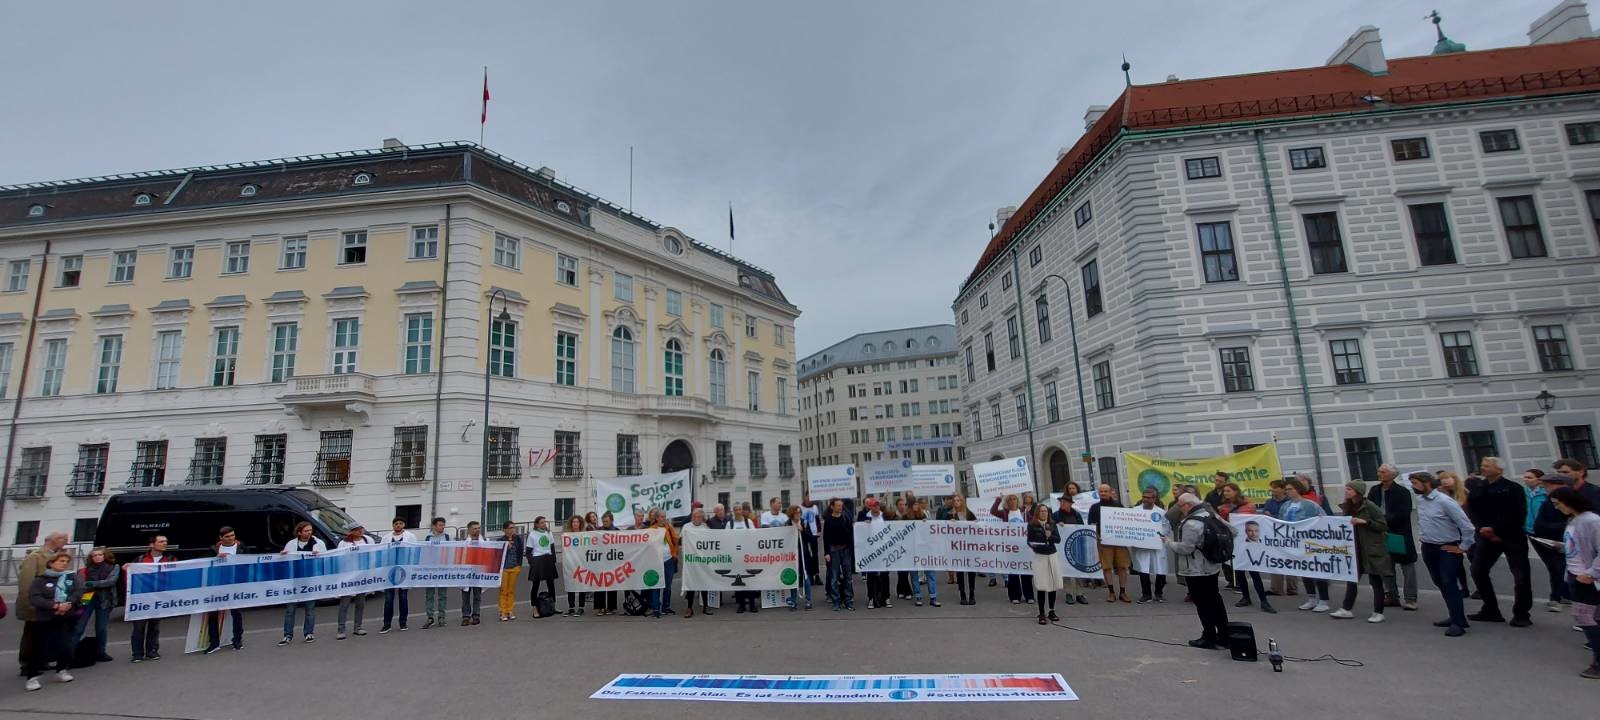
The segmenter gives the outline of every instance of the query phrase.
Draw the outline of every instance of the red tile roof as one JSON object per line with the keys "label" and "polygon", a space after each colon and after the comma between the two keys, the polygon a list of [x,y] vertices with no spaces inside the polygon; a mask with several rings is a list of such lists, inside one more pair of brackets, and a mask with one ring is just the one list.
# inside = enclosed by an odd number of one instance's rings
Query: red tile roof
{"label": "red tile roof", "polygon": [[1201,79],[1129,87],[1065,155],[993,238],[962,287],[963,291],[999,256],[1006,246],[1072,181],[1125,131],[1146,131],[1307,115],[1374,111],[1380,107],[1363,99],[1372,95],[1383,99],[1381,107],[1423,106],[1498,97],[1514,97],[1598,91],[1600,87],[1600,38],[1559,43],[1389,60],[1387,75],[1375,76],[1351,65],[1326,66]]}

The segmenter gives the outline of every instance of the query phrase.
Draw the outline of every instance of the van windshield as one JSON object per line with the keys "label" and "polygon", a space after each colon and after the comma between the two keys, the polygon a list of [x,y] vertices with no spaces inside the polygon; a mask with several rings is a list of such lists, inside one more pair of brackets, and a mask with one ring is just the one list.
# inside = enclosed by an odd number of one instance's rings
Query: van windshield
{"label": "van windshield", "polygon": [[334,533],[342,533],[346,527],[355,522],[349,515],[339,508],[331,505],[321,505],[311,508],[311,511],[324,526]]}

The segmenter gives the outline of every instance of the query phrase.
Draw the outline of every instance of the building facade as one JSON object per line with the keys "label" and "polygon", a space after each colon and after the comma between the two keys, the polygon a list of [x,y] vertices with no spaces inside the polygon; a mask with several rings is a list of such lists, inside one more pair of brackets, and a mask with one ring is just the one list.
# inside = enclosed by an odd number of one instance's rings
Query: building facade
{"label": "building facade", "polygon": [[955,326],[933,325],[858,334],[803,358],[799,365],[800,447],[802,466],[856,464],[874,460],[910,458],[919,464],[952,464],[965,479],[970,467],[962,441],[961,386],[957,363]]}
{"label": "building facade", "polygon": [[398,515],[415,525],[437,514],[456,527],[479,517],[480,483],[487,479],[489,524],[592,510],[594,479],[692,469],[697,499],[777,491],[794,483],[793,326],[798,313],[769,274],[695,240],[474,145],[407,146],[387,140],[383,150],[0,188],[0,266],[7,274],[0,301],[0,415],[8,419],[6,494],[0,536],[19,545],[55,529],[88,539],[107,495],[129,486],[309,484],[358,519],[382,527]]}
{"label": "building facade", "polygon": [[1286,472],[1307,471],[1330,485],[1354,477],[1372,480],[1383,461],[1408,469],[1473,468],[1482,456],[1500,456],[1516,471],[1564,456],[1594,461],[1600,398],[1592,375],[1600,357],[1600,43],[1568,2],[1535,24],[1530,46],[1387,60],[1377,29],[1363,28],[1323,67],[1129,87],[1112,105],[1088,110],[1084,133],[1020,209],[1002,210],[997,234],[955,299],[967,444],[976,461],[1031,454],[1043,489],[1092,478],[1123,485],[1119,452],[1197,459],[1276,441]]}

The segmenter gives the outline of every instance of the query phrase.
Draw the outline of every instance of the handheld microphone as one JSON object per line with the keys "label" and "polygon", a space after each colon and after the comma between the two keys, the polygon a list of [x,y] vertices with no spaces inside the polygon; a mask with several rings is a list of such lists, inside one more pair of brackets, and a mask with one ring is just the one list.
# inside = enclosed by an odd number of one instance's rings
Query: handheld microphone
{"label": "handheld microphone", "polygon": [[1283,672],[1283,667],[1284,657],[1278,644],[1274,638],[1269,638],[1268,643],[1268,656],[1274,672]]}

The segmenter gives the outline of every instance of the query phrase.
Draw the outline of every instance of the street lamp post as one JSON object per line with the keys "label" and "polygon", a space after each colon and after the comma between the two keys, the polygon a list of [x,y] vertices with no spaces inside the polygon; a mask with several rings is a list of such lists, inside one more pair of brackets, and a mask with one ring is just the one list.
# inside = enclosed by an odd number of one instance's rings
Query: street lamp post
{"label": "street lamp post", "polygon": [[[1081,360],[1076,329],[1075,314],[1072,302],[1070,285],[1065,278],[1058,274],[1051,273],[1044,276],[1044,281],[1053,278],[1061,281],[1065,290],[1066,306],[1069,322],[1069,328],[1078,396],[1079,414],[1087,473],[1091,485],[1095,485],[1095,470],[1093,462],[1093,453],[1090,438],[1081,368]],[[1046,283],[1041,280],[1041,291]]]}
{"label": "street lamp post", "polygon": [[[489,423],[491,382],[494,366],[493,343],[494,322],[506,322],[511,319],[505,304],[505,289],[495,288],[489,297],[488,306],[490,323],[486,335],[486,348],[484,378],[483,417],[483,437],[480,488],[480,505],[479,522],[487,524],[487,487],[489,476],[490,450],[490,432]],[[496,296],[501,297],[502,309],[498,316],[493,316],[493,304]]]}

